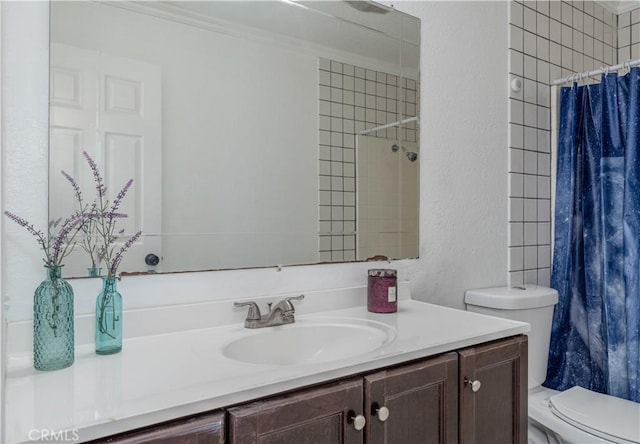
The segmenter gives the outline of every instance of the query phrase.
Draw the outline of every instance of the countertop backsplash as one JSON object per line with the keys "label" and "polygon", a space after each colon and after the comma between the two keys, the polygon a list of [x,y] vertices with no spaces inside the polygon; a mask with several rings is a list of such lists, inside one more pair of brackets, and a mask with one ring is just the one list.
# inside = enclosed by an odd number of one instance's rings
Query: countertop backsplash
{"label": "countertop backsplash", "polygon": [[[169,305],[134,309],[124,309],[124,339],[147,336],[240,323],[246,318],[248,308],[233,308],[234,301],[252,300],[258,303],[263,314],[269,302],[276,303],[285,297],[305,294],[305,300],[294,303],[297,315],[309,314],[317,312],[349,308],[366,305],[367,285],[361,286],[305,292],[295,292],[264,296],[227,298],[204,302]],[[7,337],[7,350],[10,363],[12,355],[26,353],[32,351],[32,321],[27,321],[9,322]],[[81,314],[75,316],[75,340],[77,346],[94,343],[94,314]],[[398,282],[399,300],[410,299],[409,282]],[[126,290],[123,290],[123,298],[126,298]],[[91,282],[89,279],[81,282]]]}

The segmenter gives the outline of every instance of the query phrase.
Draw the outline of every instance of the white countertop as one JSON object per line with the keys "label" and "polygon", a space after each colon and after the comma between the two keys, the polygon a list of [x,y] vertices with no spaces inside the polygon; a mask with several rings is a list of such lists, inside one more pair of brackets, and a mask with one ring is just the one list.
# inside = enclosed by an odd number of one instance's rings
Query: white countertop
{"label": "white countertop", "polygon": [[320,318],[356,318],[382,323],[395,331],[396,339],[374,351],[334,362],[289,366],[251,364],[234,361],[223,356],[219,351],[226,343],[246,332],[240,323],[136,337],[125,339],[121,353],[109,356],[96,356],[92,344],[77,345],[74,366],[54,372],[40,372],[33,369],[29,353],[11,355],[6,382],[6,439],[8,443],[29,442],[35,430],[68,431],[70,437],[77,434],[81,442],[183,416],[240,403],[291,389],[368,371],[414,359],[429,356],[527,332],[529,324],[500,319],[406,299],[399,302],[397,314],[372,314],[363,306],[296,315],[298,322]]}

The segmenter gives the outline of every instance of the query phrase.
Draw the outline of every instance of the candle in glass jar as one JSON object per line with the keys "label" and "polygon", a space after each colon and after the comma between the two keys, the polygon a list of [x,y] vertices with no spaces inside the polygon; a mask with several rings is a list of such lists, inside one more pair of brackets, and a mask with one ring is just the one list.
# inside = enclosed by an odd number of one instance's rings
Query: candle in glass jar
{"label": "candle in glass jar", "polygon": [[378,313],[392,313],[397,311],[397,270],[391,269],[370,269],[368,272],[368,296],[367,305],[368,311]]}

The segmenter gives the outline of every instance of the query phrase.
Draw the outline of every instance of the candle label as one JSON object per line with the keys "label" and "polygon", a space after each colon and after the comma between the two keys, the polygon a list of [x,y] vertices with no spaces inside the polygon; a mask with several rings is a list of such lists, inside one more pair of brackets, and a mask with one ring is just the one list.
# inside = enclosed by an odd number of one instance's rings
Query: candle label
{"label": "candle label", "polygon": [[388,302],[395,302],[396,300],[396,287],[389,287],[388,290]]}

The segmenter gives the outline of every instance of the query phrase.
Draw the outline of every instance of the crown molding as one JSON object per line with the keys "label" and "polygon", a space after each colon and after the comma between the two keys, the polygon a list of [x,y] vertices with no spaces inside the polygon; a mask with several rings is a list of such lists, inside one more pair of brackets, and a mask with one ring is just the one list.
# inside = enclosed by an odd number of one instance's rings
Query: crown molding
{"label": "crown molding", "polygon": [[609,11],[614,13],[618,15],[632,10],[640,7],[640,0],[596,0],[595,2],[603,7]]}

